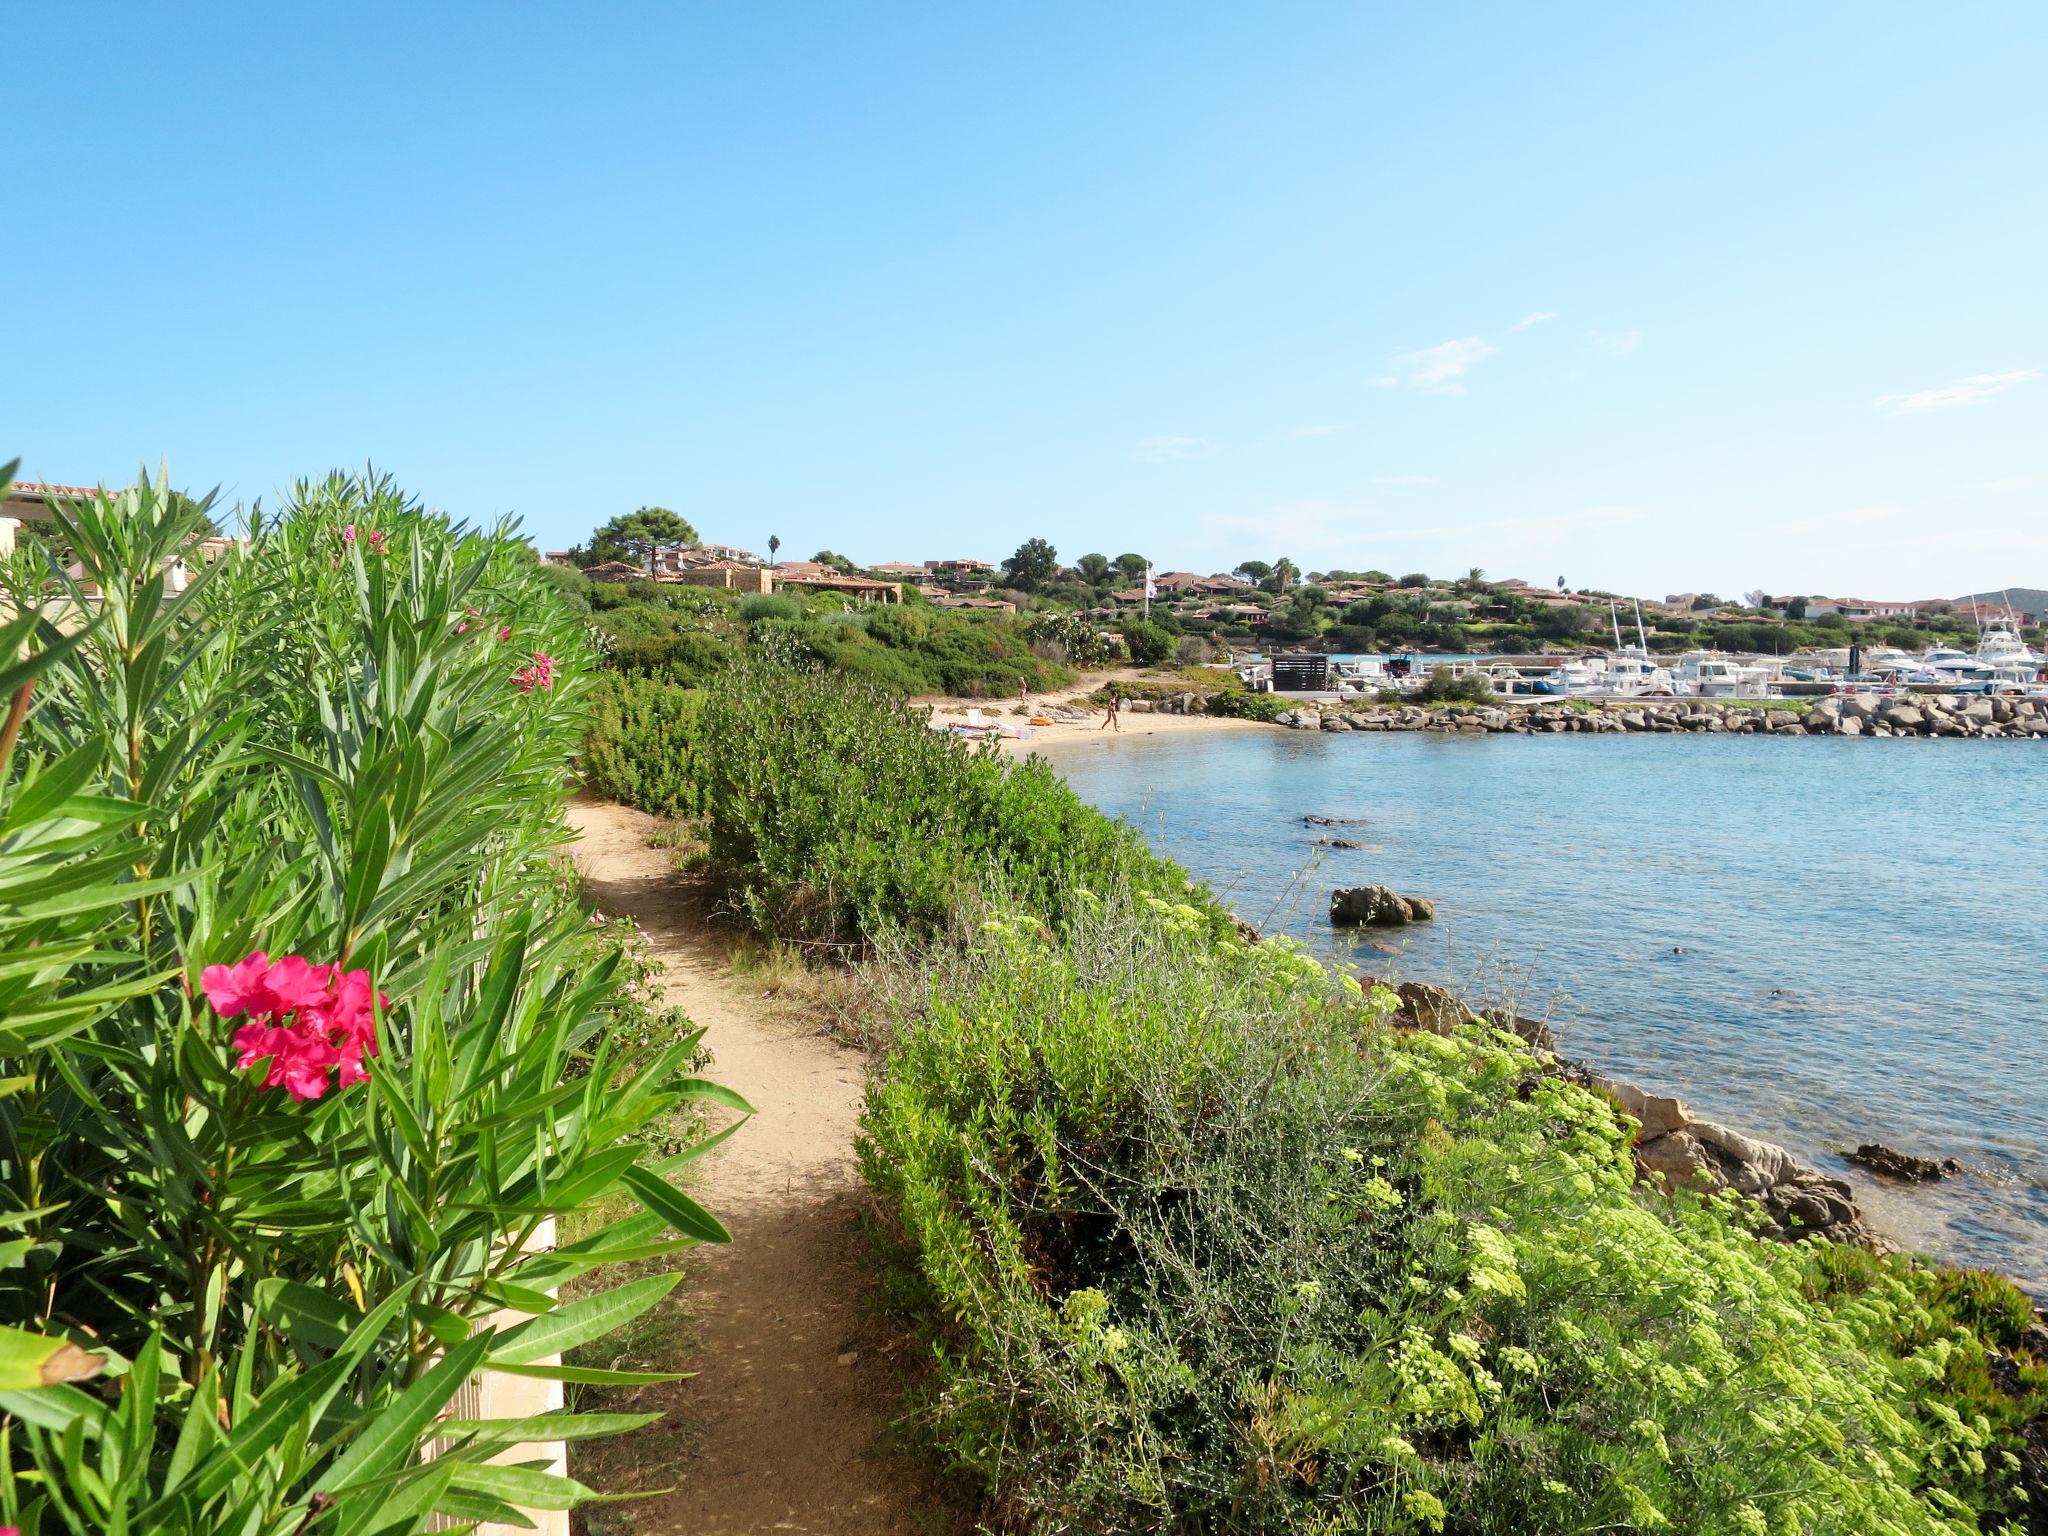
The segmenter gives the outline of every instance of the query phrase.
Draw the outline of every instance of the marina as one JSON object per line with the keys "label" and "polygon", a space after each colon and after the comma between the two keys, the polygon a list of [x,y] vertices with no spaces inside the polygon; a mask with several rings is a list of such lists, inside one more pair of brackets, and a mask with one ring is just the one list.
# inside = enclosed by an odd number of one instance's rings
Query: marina
{"label": "marina", "polygon": [[1503,698],[1534,696],[1603,700],[1688,698],[1757,701],[1856,693],[1983,694],[2048,699],[2048,656],[2029,648],[2012,616],[1985,620],[1974,651],[1937,642],[1918,654],[1884,645],[1798,651],[1786,656],[1693,649],[1670,655],[1651,650],[1639,607],[1634,614],[1635,642],[1626,644],[1618,606],[1610,608],[1613,648],[1576,654],[1492,655],[1253,653],[1233,665],[1246,687],[1320,701],[1386,694],[1404,699],[1423,690],[1439,671],[1455,682],[1475,677]]}

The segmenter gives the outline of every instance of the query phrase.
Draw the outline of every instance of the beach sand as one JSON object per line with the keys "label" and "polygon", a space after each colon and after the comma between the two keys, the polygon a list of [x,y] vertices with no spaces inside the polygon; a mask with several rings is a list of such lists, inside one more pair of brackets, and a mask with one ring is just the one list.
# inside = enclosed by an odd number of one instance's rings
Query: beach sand
{"label": "beach sand", "polygon": [[[1053,706],[1092,711],[1081,723],[1056,723],[1034,727],[1028,738],[998,737],[1000,749],[1017,757],[1043,751],[1080,749],[1090,744],[1101,746],[1126,738],[1274,729],[1269,725],[1232,718],[1121,712],[1121,731],[1101,729],[1104,712],[1079,698],[1070,704],[1034,697],[1030,706],[1034,712]],[[1013,714],[1014,703],[944,699],[923,699],[915,702],[932,707],[935,722],[966,724],[969,710],[979,709],[984,719],[998,721],[1007,726],[1023,726],[1028,718]]]}

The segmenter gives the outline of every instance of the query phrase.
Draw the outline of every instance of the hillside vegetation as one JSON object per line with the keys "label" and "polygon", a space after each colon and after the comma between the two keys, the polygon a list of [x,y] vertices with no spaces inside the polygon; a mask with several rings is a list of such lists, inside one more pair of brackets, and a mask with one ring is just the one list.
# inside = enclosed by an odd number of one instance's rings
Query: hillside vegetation
{"label": "hillside vegetation", "polygon": [[946,694],[960,697],[1015,698],[1020,680],[1036,691],[1065,686],[1074,680],[1063,647],[1034,642],[1025,625],[1002,613],[951,610],[920,604],[866,604],[829,592],[742,593],[645,581],[597,583],[573,571],[550,567],[548,577],[568,602],[588,612],[612,667],[624,674],[691,686],[701,685],[743,657],[759,653],[787,663],[813,663],[906,694]]}

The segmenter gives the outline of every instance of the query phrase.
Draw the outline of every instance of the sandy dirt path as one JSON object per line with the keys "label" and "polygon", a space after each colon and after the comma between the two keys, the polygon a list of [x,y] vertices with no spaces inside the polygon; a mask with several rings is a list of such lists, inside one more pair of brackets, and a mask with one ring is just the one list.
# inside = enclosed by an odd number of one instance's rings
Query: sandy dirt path
{"label": "sandy dirt path", "polygon": [[889,1332],[874,1311],[857,1216],[863,1196],[852,1151],[865,1075],[863,1058],[805,1025],[788,1023],[733,979],[665,850],[647,847],[653,818],[606,802],[579,798],[568,811],[580,839],[571,850],[593,900],[607,912],[630,915],[644,927],[663,966],[669,999],[703,1027],[716,1060],[708,1075],[742,1094],[759,1113],[704,1161],[690,1192],[724,1221],[735,1241],[691,1253],[682,1292],[695,1324],[687,1357],[674,1365],[701,1373],[633,1406],[667,1411],[665,1423],[634,1438],[631,1487],[676,1489],[653,1500],[604,1508],[602,1530],[681,1536],[745,1536],[769,1532],[885,1536],[940,1531],[915,1469],[879,1442],[900,1401],[899,1382],[886,1354]]}

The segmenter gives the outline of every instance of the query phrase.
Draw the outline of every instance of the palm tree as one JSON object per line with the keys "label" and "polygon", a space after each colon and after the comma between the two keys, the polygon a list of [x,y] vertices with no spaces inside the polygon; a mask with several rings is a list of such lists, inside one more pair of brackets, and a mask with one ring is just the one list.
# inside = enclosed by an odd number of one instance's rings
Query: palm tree
{"label": "palm tree", "polygon": [[773,562],[781,546],[781,542],[778,536],[771,534],[767,544],[771,560]]}

